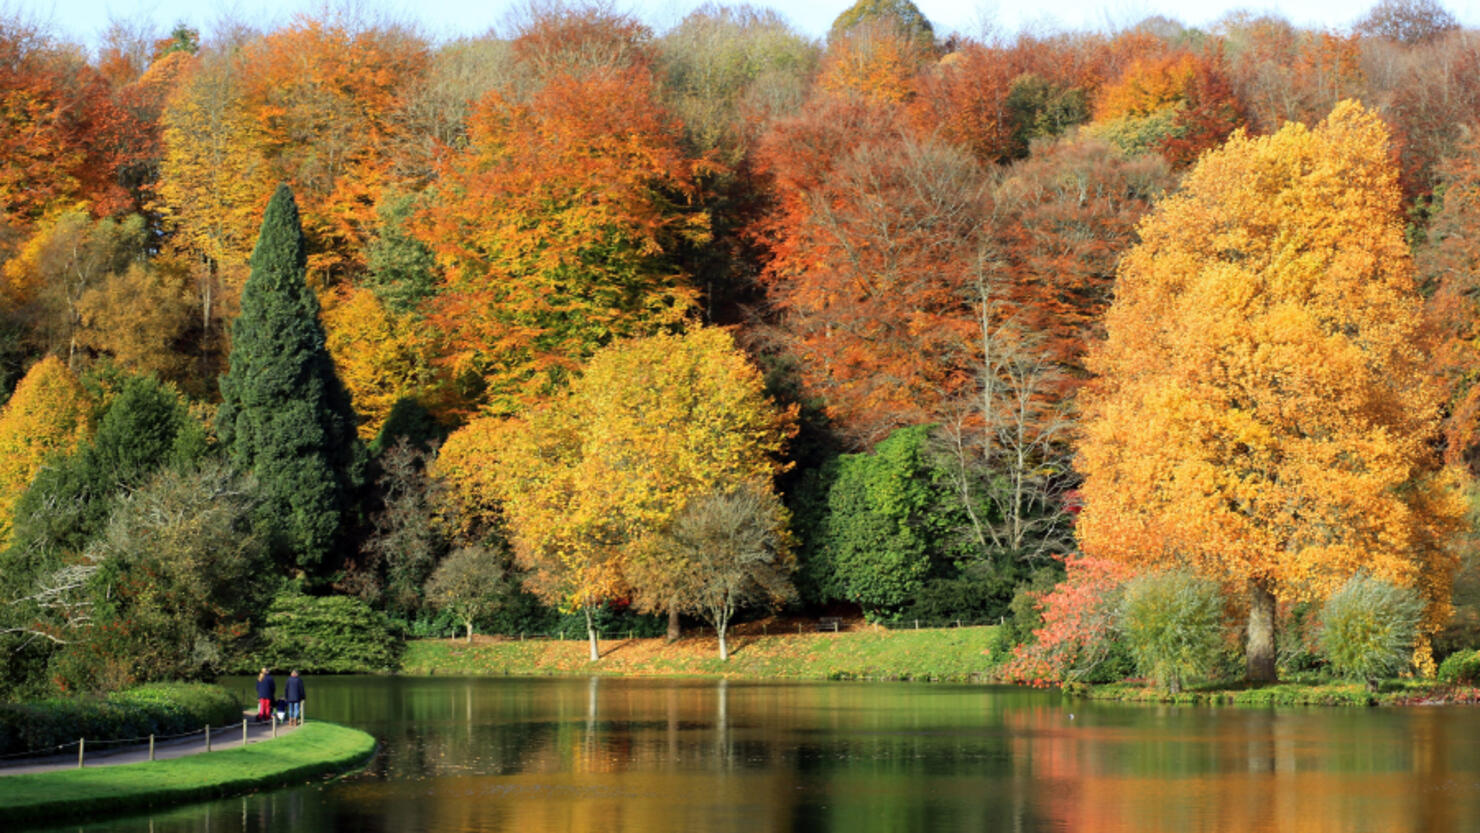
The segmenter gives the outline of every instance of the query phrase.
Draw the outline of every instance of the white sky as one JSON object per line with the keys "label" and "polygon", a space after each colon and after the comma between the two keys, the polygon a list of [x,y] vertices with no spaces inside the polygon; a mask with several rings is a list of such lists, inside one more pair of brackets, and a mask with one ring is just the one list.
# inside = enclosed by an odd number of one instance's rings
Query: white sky
{"label": "white sky", "polygon": [[[1121,28],[1157,13],[1194,26],[1210,24],[1231,10],[1276,11],[1299,26],[1346,28],[1377,1],[1288,0],[1278,3],[1261,0],[1204,0],[1196,3],[1174,0],[1049,0],[1040,4],[986,0],[915,0],[940,35],[955,31],[973,35],[981,34],[984,21],[1009,34],[1025,27],[1076,30]],[[152,21],[162,34],[182,19],[209,37],[215,21],[231,16],[265,29],[289,19],[294,13],[325,8],[320,0],[0,0],[0,15],[15,15],[46,24],[67,39],[93,46],[111,19]],[[504,21],[519,3],[503,0],[335,0],[330,7],[349,6],[386,13],[399,20],[418,23],[427,34],[438,39],[481,34]],[[788,3],[783,0],[754,0],[751,5],[775,7],[805,34],[821,38],[836,15],[852,4],[852,0]],[[618,0],[617,7],[631,10],[660,32],[680,19],[702,0]],[[1480,26],[1480,0],[1440,0],[1466,26]]]}

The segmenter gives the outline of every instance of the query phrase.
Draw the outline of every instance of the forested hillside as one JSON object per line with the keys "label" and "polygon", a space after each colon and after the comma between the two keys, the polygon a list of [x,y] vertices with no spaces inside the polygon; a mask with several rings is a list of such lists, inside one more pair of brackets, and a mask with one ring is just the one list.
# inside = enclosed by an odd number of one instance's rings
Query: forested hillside
{"label": "forested hillside", "polygon": [[[600,629],[670,634],[701,623],[721,637],[734,619],[777,610],[894,622],[1001,622],[1017,679],[1073,679],[1132,667],[1172,680],[1244,664],[1251,679],[1342,661],[1319,644],[1343,591],[1369,580],[1402,602],[1382,616],[1407,667],[1426,672],[1480,628],[1469,484],[1480,459],[1480,36],[1430,0],[1383,0],[1348,29],[1304,30],[1276,17],[1235,13],[1202,31],[1159,17],[1125,30],[980,38],[936,31],[908,0],[859,0],[819,43],[753,7],[707,5],[664,32],[603,6],[540,6],[506,31],[435,42],[406,27],[324,13],[272,30],[114,27],[93,52],[15,18],[0,23],[0,696],[104,689],[298,660],[311,643],[328,671],[385,668],[405,636],[586,630],[596,662]],[[1164,627],[1216,629],[1201,667],[1157,665],[1126,606],[1168,593]]]}

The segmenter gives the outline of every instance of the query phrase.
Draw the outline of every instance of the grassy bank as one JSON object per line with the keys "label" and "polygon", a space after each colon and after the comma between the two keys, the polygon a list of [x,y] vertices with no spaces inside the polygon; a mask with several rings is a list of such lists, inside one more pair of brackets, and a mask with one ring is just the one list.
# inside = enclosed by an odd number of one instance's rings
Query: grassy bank
{"label": "grassy bank", "polygon": [[105,813],[114,814],[240,793],[305,781],[320,775],[342,771],[363,761],[374,751],[375,739],[362,731],[311,720],[286,737],[241,748],[199,754],[170,760],[0,777],[0,817],[12,822],[74,818]]}
{"label": "grassy bank", "polygon": [[1330,705],[1345,706],[1406,705],[1445,703],[1474,703],[1480,700],[1480,692],[1473,688],[1452,686],[1432,680],[1398,679],[1383,681],[1375,694],[1359,683],[1309,679],[1297,679],[1259,687],[1236,683],[1213,684],[1193,687],[1174,696],[1157,687],[1129,681],[1111,684],[1071,688],[1071,693],[1094,700],[1219,705],[1279,706]]}
{"label": "grassy bank", "polygon": [[764,679],[848,679],[976,681],[994,664],[986,653],[995,627],[975,627],[892,631],[864,626],[838,633],[767,634],[749,625],[730,638],[731,659],[720,661],[713,637],[690,636],[670,645],[662,639],[614,639],[600,643],[601,660],[591,664],[586,641],[517,640],[477,638],[470,644],[457,640],[422,640],[408,643],[401,669],[406,674],[505,675],[550,675],[697,676]]}

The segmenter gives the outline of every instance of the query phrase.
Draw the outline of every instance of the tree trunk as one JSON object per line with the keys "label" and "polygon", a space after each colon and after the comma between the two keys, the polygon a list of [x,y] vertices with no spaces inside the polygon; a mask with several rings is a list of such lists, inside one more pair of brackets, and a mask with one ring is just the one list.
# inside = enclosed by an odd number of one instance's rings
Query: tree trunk
{"label": "tree trunk", "polygon": [[1251,579],[1249,583],[1250,605],[1246,651],[1246,674],[1248,682],[1267,683],[1276,681],[1275,620],[1276,600],[1265,581]]}
{"label": "tree trunk", "polygon": [[466,630],[466,642],[470,643],[474,627],[472,620],[468,620],[465,624]]}
{"label": "tree trunk", "polygon": [[678,641],[681,635],[681,629],[678,609],[675,607],[669,609],[669,616],[666,637],[666,642],[670,644]]}
{"label": "tree trunk", "polygon": [[728,661],[728,654],[726,637],[727,627],[727,622],[717,625],[716,630],[718,640],[719,654],[722,661]]}
{"label": "tree trunk", "polygon": [[583,608],[588,629],[588,635],[590,651],[590,661],[595,662],[599,661],[598,641],[596,632],[589,607]]}

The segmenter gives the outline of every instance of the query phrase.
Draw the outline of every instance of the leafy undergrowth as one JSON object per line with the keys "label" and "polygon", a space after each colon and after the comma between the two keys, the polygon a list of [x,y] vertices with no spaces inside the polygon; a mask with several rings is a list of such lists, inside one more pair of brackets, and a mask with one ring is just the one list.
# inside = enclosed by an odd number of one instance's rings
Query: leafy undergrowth
{"label": "leafy undergrowth", "polygon": [[601,660],[590,663],[586,640],[529,640],[477,637],[470,644],[459,640],[422,640],[409,643],[402,662],[403,674],[536,675],[706,676],[765,679],[843,679],[969,681],[982,680],[996,663],[989,651],[995,626],[891,631],[858,623],[839,633],[796,632],[796,625],[770,622],[748,623],[730,634],[730,660],[720,661],[712,632],[690,635],[670,645],[663,639],[613,639],[600,642]]}
{"label": "leafy undergrowth", "polygon": [[0,818],[17,821],[82,817],[104,813],[113,814],[247,792],[252,790],[306,781],[319,776],[348,769],[368,758],[375,748],[375,739],[362,731],[320,721],[310,721],[286,737],[249,746],[167,760],[0,777]]}
{"label": "leafy undergrowth", "polygon": [[1131,681],[1069,689],[1072,693],[1096,700],[1196,704],[1222,704],[1264,706],[1344,705],[1350,706],[1409,705],[1480,702],[1480,690],[1467,687],[1455,687],[1432,680],[1402,678],[1382,681],[1376,694],[1360,683],[1314,678],[1296,678],[1269,685],[1258,686],[1239,682],[1226,681],[1191,687],[1173,696],[1164,689],[1143,682]]}

